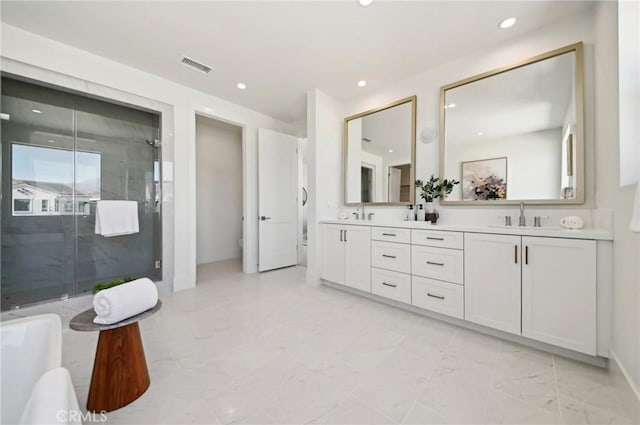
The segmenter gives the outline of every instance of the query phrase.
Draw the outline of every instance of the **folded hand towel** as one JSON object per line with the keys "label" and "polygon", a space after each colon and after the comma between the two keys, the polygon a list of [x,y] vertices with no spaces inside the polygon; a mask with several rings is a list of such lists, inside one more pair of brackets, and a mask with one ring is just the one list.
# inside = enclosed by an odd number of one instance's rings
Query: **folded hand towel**
{"label": "folded hand towel", "polygon": [[97,315],[93,322],[100,324],[111,324],[119,322],[125,319],[136,315],[152,308],[157,304],[158,298],[158,293],[155,285],[149,278],[142,278],[133,281],[100,291],[94,296],[93,305]]}
{"label": "folded hand towel", "polygon": [[633,204],[633,213],[630,225],[630,230],[634,232],[640,233],[640,180],[636,185],[635,198]]}
{"label": "folded hand towel", "polygon": [[109,200],[105,201],[101,200],[96,203],[95,233],[107,237],[117,236],[138,233],[139,229],[138,214],[138,205],[136,201]]}

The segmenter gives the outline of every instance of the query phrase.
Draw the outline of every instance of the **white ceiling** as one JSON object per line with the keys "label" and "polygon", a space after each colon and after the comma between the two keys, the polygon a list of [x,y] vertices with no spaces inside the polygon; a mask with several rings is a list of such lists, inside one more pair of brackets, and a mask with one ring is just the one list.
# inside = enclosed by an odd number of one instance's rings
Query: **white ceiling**
{"label": "white ceiling", "polygon": [[[427,1],[421,2],[377,1],[370,7],[362,8],[354,0],[329,2],[321,1],[271,2],[267,1],[219,2],[172,2],[6,1],[1,1],[1,18],[4,22],[180,83],[289,122],[303,119],[306,113],[305,93],[315,87],[339,99],[346,100],[365,95],[393,81],[422,71],[478,49],[487,48],[536,28],[588,9],[594,3],[579,1],[539,1],[447,2]],[[184,54],[215,68],[208,76],[178,64]],[[517,16],[519,22],[510,30],[497,30],[497,23],[507,16]],[[366,88],[357,88],[356,83],[360,78],[368,81]],[[240,80],[249,87],[243,92],[235,87]]]}

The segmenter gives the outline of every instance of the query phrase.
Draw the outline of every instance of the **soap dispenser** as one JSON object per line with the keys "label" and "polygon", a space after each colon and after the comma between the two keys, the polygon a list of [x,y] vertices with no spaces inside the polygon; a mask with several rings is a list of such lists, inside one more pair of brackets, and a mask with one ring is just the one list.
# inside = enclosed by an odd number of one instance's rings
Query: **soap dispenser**
{"label": "soap dispenser", "polygon": [[417,221],[425,221],[425,211],[422,204],[419,204],[419,207],[416,213],[417,217]]}
{"label": "soap dispenser", "polygon": [[415,221],[415,212],[413,206],[414,205],[409,205],[409,208],[407,214],[407,221]]}

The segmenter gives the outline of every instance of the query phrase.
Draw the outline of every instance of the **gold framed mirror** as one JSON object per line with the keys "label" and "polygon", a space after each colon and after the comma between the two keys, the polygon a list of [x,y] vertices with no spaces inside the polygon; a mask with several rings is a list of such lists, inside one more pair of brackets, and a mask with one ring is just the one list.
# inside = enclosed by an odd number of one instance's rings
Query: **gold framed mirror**
{"label": "gold framed mirror", "polygon": [[583,98],[583,44],[576,43],[508,66],[471,77],[442,87],[440,101],[440,177],[459,180],[461,182],[448,197],[440,202],[444,205],[483,205],[528,203],[533,204],[583,204],[585,194],[584,159]]}
{"label": "gold framed mirror", "polygon": [[374,109],[344,118],[343,151],[344,185],[344,202],[345,206],[368,205],[408,205],[414,203],[416,120],[416,96],[411,96]]}

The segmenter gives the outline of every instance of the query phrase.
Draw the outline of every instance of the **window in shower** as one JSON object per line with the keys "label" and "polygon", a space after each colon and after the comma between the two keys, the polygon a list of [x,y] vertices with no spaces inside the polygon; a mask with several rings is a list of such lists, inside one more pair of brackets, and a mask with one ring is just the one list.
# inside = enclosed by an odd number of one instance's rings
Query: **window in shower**
{"label": "window in shower", "polygon": [[[43,215],[72,214],[76,211],[83,212],[86,203],[101,199],[101,154],[97,153],[77,151],[66,149],[16,144],[12,144],[11,154],[12,176],[12,193],[14,205],[13,215]],[[67,165],[74,162],[75,155],[75,171]],[[50,205],[59,205],[54,210],[50,210]],[[61,203],[65,206],[62,210],[58,207]],[[78,207],[74,211],[74,199]],[[31,207],[36,204],[38,208]]]}
{"label": "window in shower", "polygon": [[[161,244],[160,148],[153,141],[160,138],[160,118],[157,114],[2,75],[1,111],[6,119],[1,120],[2,162],[1,244],[0,261],[2,310],[48,300],[89,293],[95,283],[126,277],[147,277],[160,281],[162,269],[155,266],[162,257]],[[138,205],[139,233],[108,238],[95,234],[96,201],[103,200],[134,200]]]}

